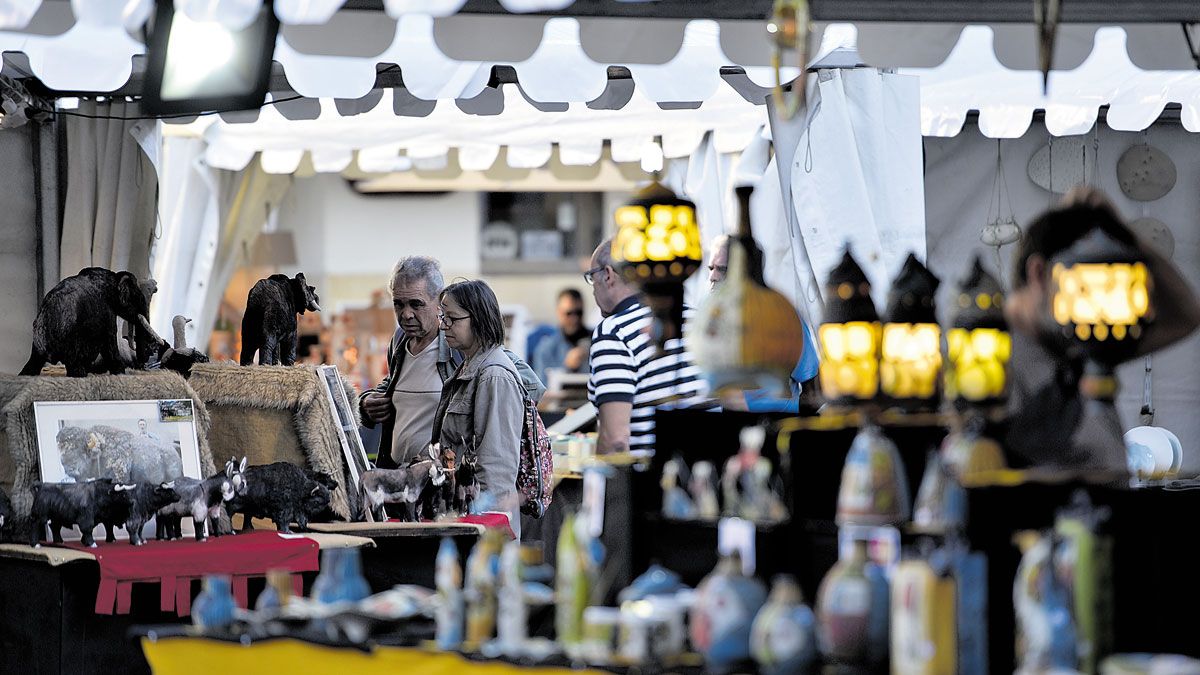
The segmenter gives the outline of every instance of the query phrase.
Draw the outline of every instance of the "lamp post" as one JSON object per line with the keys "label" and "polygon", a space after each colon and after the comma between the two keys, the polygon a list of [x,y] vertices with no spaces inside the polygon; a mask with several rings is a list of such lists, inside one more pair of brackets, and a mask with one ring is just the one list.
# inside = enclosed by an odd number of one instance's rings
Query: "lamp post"
{"label": "lamp post", "polygon": [[857,405],[873,401],[878,393],[880,328],[879,318],[871,297],[871,286],[864,273],[847,248],[841,261],[831,272],[825,287],[826,304],[823,323],[817,332],[823,353],[819,371],[822,393],[829,403],[835,405]]}
{"label": "lamp post", "polygon": [[618,228],[611,250],[614,266],[628,282],[641,288],[654,318],[651,338],[660,348],[668,340],[681,337],[683,313],[683,282],[699,268],[702,260],[702,250],[694,203],[678,196],[656,180],[638,193],[632,201],[616,210],[615,219]]}
{"label": "lamp post", "polygon": [[935,308],[935,294],[940,281],[911,253],[906,260],[889,293],[887,321],[883,324],[880,365],[880,380],[882,392],[887,401],[910,411],[936,409],[939,396],[939,379],[942,359],[940,327],[937,322]]}
{"label": "lamp post", "polygon": [[1087,359],[1079,390],[1088,399],[1105,402],[1112,402],[1118,389],[1113,367],[1135,355],[1145,324],[1153,319],[1154,312],[1150,300],[1152,281],[1145,263],[1134,247],[1119,241],[1099,227],[1051,260],[1051,312],[1054,320],[1084,353]]}

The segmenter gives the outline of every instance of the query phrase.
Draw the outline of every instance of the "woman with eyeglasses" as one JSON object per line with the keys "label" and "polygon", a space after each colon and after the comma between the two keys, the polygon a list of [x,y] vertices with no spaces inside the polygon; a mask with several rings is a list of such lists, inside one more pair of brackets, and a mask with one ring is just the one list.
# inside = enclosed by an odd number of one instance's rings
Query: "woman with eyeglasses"
{"label": "woman with eyeglasses", "polygon": [[443,453],[453,452],[458,466],[468,456],[474,456],[478,463],[477,476],[484,502],[494,500],[492,509],[509,512],[512,531],[520,537],[520,513],[516,485],[524,411],[525,390],[515,367],[503,349],[504,325],[496,296],[486,283],[477,280],[452,283],[441,292],[439,322],[448,345],[464,354],[464,362],[444,384],[434,421],[433,441],[440,443]]}

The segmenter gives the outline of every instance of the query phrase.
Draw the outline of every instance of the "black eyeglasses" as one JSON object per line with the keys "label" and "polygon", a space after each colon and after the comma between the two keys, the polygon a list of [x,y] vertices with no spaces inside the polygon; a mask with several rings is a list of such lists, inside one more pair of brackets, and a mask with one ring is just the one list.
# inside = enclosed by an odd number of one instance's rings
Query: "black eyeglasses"
{"label": "black eyeglasses", "polygon": [[455,322],[470,318],[470,314],[459,317],[449,315],[439,312],[438,318],[439,324],[448,327],[452,327]]}
{"label": "black eyeglasses", "polygon": [[594,285],[594,275],[599,272],[607,269],[607,266],[600,266],[595,268],[590,269],[584,272],[583,277],[585,281],[588,285]]}
{"label": "black eyeglasses", "polygon": [[723,265],[709,265],[707,269],[711,272],[719,272],[723,276],[727,274],[728,267]]}
{"label": "black eyeglasses", "polygon": [[583,314],[583,310],[569,310],[564,313],[567,316],[577,316],[581,317]]}

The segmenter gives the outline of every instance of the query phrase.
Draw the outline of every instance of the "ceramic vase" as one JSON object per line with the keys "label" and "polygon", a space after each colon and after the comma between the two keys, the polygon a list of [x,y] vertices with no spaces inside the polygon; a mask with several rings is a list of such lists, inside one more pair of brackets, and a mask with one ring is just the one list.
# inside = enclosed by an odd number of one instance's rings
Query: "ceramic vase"
{"label": "ceramic vase", "polygon": [[794,578],[784,575],[776,578],[766,605],[760,610],[753,623],[751,634],[751,652],[761,675],[791,675],[808,672],[814,664],[818,656],[815,615],[811,609],[803,603],[802,593]]}
{"label": "ceramic vase", "polygon": [[741,216],[737,233],[728,242],[728,267],[725,280],[716,286],[700,304],[685,339],[698,367],[703,371],[713,390],[719,394],[772,387],[785,397],[791,397],[789,378],[801,356],[805,343],[802,324],[793,305],[783,295],[767,286],[763,280],[762,253],[754,242],[751,232],[749,203],[753,187],[739,187],[736,191],[740,204]]}
{"label": "ceramic vase", "polygon": [[461,647],[463,636],[464,612],[462,582],[462,569],[460,564],[458,548],[451,538],[444,537],[435,560],[435,584],[437,591],[437,605],[435,613],[435,635],[438,648],[445,651],[456,650]]}
{"label": "ceramic vase", "polygon": [[827,659],[836,663],[863,668],[876,667],[886,659],[888,650],[889,588],[882,569],[867,558],[867,542],[860,540],[855,542],[850,558],[839,561],[828,573],[820,585],[817,601],[818,635],[820,650]]}
{"label": "ceramic vase", "polygon": [[966,496],[964,490],[942,461],[940,453],[930,451],[926,465],[926,470],[918,491],[913,514],[913,525],[915,530],[926,533],[940,534],[960,529],[964,525],[966,516]]}
{"label": "ceramic vase", "polygon": [[984,473],[1006,469],[1007,467],[1002,449],[996,441],[977,432],[968,430],[948,435],[942,445],[941,458],[949,469],[964,483],[976,482]]}
{"label": "ceramic vase", "polygon": [[696,589],[696,595],[690,614],[690,636],[693,648],[703,656],[707,672],[726,673],[750,660],[750,636],[752,621],[766,600],[766,590],[758,580],[744,575],[741,566],[740,557],[735,554],[723,558],[711,574],[706,577]]}
{"label": "ceramic vase", "polygon": [[909,490],[903,464],[896,445],[873,425],[863,427],[852,443],[843,468],[838,496],[836,519],[838,525],[886,526],[899,524],[909,517]]}
{"label": "ceramic vase", "polygon": [[204,578],[202,591],[197,597],[193,604],[191,613],[193,624],[202,629],[222,628],[232,623],[234,617],[235,603],[232,595],[230,578],[223,576],[208,576]]}
{"label": "ceramic vase", "polygon": [[582,524],[574,513],[565,518],[561,528],[557,545],[555,597],[556,604],[555,623],[557,640],[570,655],[576,652],[582,640],[583,616],[590,594],[590,578],[588,573],[587,556],[579,531]]}
{"label": "ceramic vase", "polygon": [[287,570],[273,569],[267,572],[267,583],[263,591],[256,600],[255,609],[259,611],[277,611],[287,606],[291,599],[293,588],[291,575]]}
{"label": "ceramic vase", "polygon": [[467,561],[466,580],[464,595],[466,610],[466,640],[472,648],[477,648],[494,635],[497,615],[497,588],[499,572],[499,556],[504,535],[495,529],[488,529],[475,545]]}

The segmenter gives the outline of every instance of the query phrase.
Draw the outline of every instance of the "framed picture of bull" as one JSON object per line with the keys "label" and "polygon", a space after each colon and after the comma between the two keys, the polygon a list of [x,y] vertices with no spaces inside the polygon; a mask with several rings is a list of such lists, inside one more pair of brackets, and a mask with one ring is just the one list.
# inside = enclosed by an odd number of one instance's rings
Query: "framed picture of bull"
{"label": "framed picture of bull", "polygon": [[39,401],[34,404],[41,481],[47,483],[80,482],[97,478],[110,478],[124,484],[139,482],[163,483],[182,476],[203,479],[193,406],[191,399],[172,400],[94,401]]}

